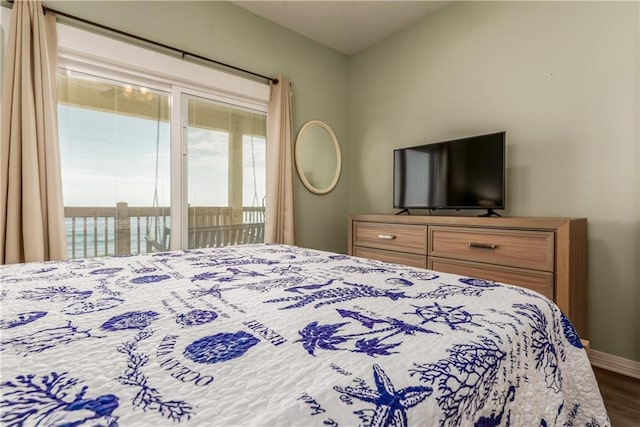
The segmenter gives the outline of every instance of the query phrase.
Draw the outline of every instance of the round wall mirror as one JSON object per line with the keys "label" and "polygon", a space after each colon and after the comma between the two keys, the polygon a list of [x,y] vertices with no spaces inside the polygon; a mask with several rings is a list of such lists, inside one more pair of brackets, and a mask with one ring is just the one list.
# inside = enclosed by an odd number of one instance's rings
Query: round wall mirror
{"label": "round wall mirror", "polygon": [[317,194],[326,194],[335,188],[341,172],[341,151],[336,137],[331,127],[322,121],[312,120],[304,124],[299,131],[295,143],[295,161],[298,174],[305,187],[311,192]]}

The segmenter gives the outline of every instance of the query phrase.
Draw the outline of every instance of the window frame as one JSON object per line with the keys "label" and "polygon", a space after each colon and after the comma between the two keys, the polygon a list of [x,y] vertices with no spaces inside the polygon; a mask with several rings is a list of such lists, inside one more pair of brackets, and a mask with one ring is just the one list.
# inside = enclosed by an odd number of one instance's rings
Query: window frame
{"label": "window frame", "polygon": [[165,82],[170,85],[207,93],[222,102],[266,113],[269,99],[269,85],[221,71],[186,60],[84,30],[58,23],[58,66],[64,68],[85,68],[85,72],[90,70],[115,73],[120,76],[125,75],[131,78],[139,78],[143,81]]}
{"label": "window frame", "polygon": [[[199,96],[237,108],[267,114],[270,91],[269,84],[246,78],[152,49],[58,22],[56,26],[58,43],[58,70],[78,72],[130,83],[169,93],[170,119],[170,183],[171,224],[182,224],[186,217],[184,197],[186,193],[186,143],[183,138],[184,119],[180,106],[181,95]],[[171,227],[171,250],[178,250],[186,244],[186,238],[181,227]],[[2,13],[2,56],[0,66],[5,66],[6,38],[10,24],[9,14]]]}
{"label": "window frame", "polygon": [[261,83],[220,71],[152,50],[58,23],[58,69],[76,71],[131,83],[170,93],[171,118],[170,123],[170,182],[171,224],[181,224],[181,227],[171,227],[171,250],[177,250],[187,245],[187,235],[183,231],[186,216],[184,199],[187,193],[186,160],[186,143],[183,132],[185,116],[180,108],[182,95],[191,95],[206,98],[241,109],[245,109],[267,114],[270,90],[268,83]]}

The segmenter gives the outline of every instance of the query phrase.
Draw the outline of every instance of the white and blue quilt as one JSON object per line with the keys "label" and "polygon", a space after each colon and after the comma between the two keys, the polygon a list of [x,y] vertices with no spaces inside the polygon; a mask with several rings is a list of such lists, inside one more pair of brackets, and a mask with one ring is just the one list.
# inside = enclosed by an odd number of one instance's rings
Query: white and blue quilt
{"label": "white and blue quilt", "polygon": [[131,256],[0,266],[0,359],[0,424],[8,426],[159,426],[163,425],[236,426],[410,426],[601,426],[610,425],[592,369],[573,326],[554,304],[536,292],[492,282],[290,246],[262,244]]}

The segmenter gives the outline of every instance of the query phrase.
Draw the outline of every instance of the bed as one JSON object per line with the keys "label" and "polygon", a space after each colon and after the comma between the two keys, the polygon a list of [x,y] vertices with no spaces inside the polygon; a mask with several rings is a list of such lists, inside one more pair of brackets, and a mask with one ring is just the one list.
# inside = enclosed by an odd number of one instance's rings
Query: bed
{"label": "bed", "polygon": [[604,426],[610,423],[589,361],[573,326],[552,302],[535,292],[508,285],[286,245],[254,244],[129,256],[0,266],[1,345],[0,421],[2,425],[56,426],[210,425],[221,426],[387,426],[423,425],[430,426],[546,426],[559,425]]}

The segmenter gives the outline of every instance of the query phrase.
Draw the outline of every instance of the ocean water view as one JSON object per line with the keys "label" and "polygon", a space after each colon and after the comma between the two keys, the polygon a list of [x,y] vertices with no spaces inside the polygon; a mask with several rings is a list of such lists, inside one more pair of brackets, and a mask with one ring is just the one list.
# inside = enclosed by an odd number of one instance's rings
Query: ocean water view
{"label": "ocean water view", "polygon": [[[126,203],[118,208],[100,207],[65,207],[66,243],[69,258],[87,258],[120,255],[141,254],[161,250],[165,227],[171,229],[171,218],[167,207],[158,208],[158,214],[154,214],[155,210],[150,207],[126,207]],[[207,207],[190,207],[188,212],[189,222],[188,230],[189,247],[234,244],[263,241],[264,219],[264,207],[245,206],[235,211],[229,207],[209,206]],[[120,212],[117,221],[115,212]],[[148,242],[153,242],[155,248]]]}
{"label": "ocean water view", "polygon": [[[86,258],[116,255],[116,222],[114,217],[85,217],[83,218],[65,218],[65,224],[68,258]],[[157,238],[155,231],[155,218],[132,218],[130,230],[130,254],[147,253],[147,241],[146,236],[150,236],[151,239],[158,240],[162,239],[163,221],[164,217],[160,217]],[[170,228],[170,217],[165,217],[166,225]]]}

